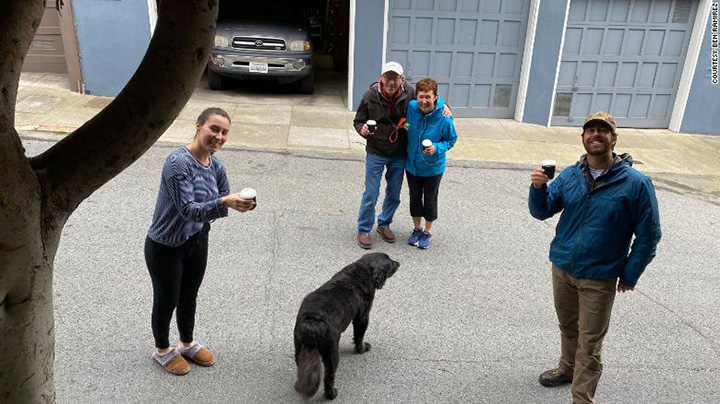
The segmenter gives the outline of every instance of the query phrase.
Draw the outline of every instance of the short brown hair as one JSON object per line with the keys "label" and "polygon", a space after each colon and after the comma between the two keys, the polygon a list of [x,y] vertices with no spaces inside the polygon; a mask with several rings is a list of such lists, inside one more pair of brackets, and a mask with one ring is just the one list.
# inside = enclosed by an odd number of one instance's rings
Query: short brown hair
{"label": "short brown hair", "polygon": [[198,117],[196,122],[203,126],[206,123],[210,116],[215,115],[219,115],[228,119],[228,122],[232,122],[231,121],[229,114],[224,110],[220,108],[215,107],[211,107],[204,110]]}
{"label": "short brown hair", "polygon": [[427,77],[429,78],[424,78],[418,82],[415,87],[417,92],[421,91],[426,92],[432,91],[436,97],[438,93],[438,84],[434,79]]}

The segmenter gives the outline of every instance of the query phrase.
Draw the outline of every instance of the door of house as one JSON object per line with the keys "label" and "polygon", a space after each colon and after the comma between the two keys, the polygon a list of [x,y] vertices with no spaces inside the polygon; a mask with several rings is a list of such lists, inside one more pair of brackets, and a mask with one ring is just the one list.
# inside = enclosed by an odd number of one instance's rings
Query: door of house
{"label": "door of house", "polygon": [[654,128],[668,128],[697,8],[697,1],[689,0],[572,0],[566,30],[551,125],[581,126],[586,116],[597,110],[606,110],[616,117],[619,126]]}
{"label": "door of house", "polygon": [[530,0],[390,0],[386,60],[400,62],[406,70],[406,80],[414,83],[425,77],[433,77],[439,84],[439,93],[451,106],[455,115],[461,117],[510,118],[514,116],[529,10]]}
{"label": "door of house", "polygon": [[47,1],[42,20],[29,49],[23,67],[23,71],[30,72],[57,73],[68,73],[67,64],[60,23],[60,15],[56,7],[55,1]]}

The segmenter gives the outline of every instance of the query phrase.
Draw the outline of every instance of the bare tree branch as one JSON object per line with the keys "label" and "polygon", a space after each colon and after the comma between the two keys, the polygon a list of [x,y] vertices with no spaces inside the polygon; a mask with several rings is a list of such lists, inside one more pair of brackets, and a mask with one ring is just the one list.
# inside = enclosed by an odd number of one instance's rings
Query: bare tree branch
{"label": "bare tree branch", "polygon": [[114,101],[92,119],[44,153],[31,160],[33,168],[43,173],[55,208],[69,213],[84,199],[97,189],[139,158],[160,136],[180,112],[192,93],[201,75],[209,57],[209,51],[214,39],[218,0],[165,0],[160,3],[158,23],[147,52],[135,74]]}

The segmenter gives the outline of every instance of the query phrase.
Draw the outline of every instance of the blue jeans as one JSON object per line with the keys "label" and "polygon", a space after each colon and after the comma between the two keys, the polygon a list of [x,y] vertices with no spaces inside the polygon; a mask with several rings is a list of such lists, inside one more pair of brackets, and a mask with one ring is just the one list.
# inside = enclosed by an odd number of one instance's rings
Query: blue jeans
{"label": "blue jeans", "polygon": [[390,225],[394,214],[400,203],[400,194],[402,186],[405,163],[405,157],[387,157],[375,154],[367,153],[366,158],[365,189],[359,210],[358,225],[358,233],[368,233],[372,230],[375,220],[375,208],[379,194],[383,170],[387,169],[385,176],[387,184],[381,213],[378,218],[378,226],[386,227]]}

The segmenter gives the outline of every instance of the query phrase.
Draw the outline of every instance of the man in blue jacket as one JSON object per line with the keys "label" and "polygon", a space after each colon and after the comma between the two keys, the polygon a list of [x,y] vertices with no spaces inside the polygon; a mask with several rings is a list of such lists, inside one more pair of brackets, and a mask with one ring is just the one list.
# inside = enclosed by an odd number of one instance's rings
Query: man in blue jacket
{"label": "man in blue jacket", "polygon": [[554,301],[561,334],[561,355],[558,366],[541,374],[538,381],[547,388],[571,381],[573,403],[594,403],[595,391],[602,372],[601,352],[602,342],[607,332],[616,290],[620,292],[632,291],[644,270],[654,257],[661,234],[658,207],[653,185],[649,178],[632,167],[632,158],[627,154],[618,155],[613,152],[617,139],[616,122],[609,113],[602,111],[588,116],[583,127],[582,140],[586,152],[575,165],[568,167],[547,187],[549,179],[541,167],[532,172],[529,196],[529,211],[534,218],[544,220],[562,211],[550,249]]}

